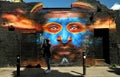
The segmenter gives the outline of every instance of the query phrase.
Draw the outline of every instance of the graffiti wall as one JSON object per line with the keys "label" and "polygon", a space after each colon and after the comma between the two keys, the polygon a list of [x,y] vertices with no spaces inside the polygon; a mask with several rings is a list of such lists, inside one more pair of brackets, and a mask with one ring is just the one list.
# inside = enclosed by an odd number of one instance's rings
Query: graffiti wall
{"label": "graffiti wall", "polygon": [[[23,50],[19,53],[21,54],[22,62],[24,63],[29,60],[30,61],[34,60],[38,63],[39,63],[43,60],[40,58],[43,58],[42,53],[43,55],[42,44],[43,44],[45,39],[49,39],[51,46],[50,50],[52,54],[51,60],[52,59],[51,63],[54,65],[80,65],[80,64],[82,60],[82,52],[85,52],[89,55],[87,56],[93,58],[93,55],[95,55],[94,50],[94,45],[98,45],[99,43],[101,46],[101,39],[97,39],[95,43],[94,34],[94,29],[102,29],[107,28],[114,31],[116,28],[115,22],[108,12],[104,11],[98,12],[98,8],[94,5],[83,0],[84,1],[81,1],[75,2],[71,4],[71,8],[44,8],[42,7],[44,4],[38,2],[26,3],[19,3],[21,2],[16,3],[12,2],[0,1],[1,8],[0,9],[0,26],[2,27],[13,31],[22,33],[23,35],[21,39],[21,50]],[[30,53],[32,57],[27,57]],[[25,57],[27,58],[22,58]]]}

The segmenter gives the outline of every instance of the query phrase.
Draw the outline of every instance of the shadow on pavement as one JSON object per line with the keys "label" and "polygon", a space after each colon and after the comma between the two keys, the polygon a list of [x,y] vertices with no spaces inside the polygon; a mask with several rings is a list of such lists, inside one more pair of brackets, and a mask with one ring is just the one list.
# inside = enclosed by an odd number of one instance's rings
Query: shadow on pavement
{"label": "shadow on pavement", "polygon": [[[66,72],[61,72],[57,70],[52,70],[52,72],[48,74],[44,73],[44,69],[40,68],[31,67],[33,68],[30,67],[25,68],[24,70],[20,71],[20,77],[85,77],[81,75],[83,74],[73,71],[70,71],[77,74],[77,75],[70,74],[68,71],[68,73]],[[17,71],[13,71],[13,77],[19,77],[17,75]]]}
{"label": "shadow on pavement", "polygon": [[120,75],[120,68],[109,68],[111,69],[107,71],[113,73],[114,73],[118,75]]}

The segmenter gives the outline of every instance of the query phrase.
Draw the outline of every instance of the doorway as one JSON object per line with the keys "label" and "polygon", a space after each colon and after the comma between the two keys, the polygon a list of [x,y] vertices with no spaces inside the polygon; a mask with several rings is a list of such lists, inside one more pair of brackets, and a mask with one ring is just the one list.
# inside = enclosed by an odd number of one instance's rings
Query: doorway
{"label": "doorway", "polygon": [[[96,51],[96,55],[100,55],[99,58],[100,58],[104,59],[106,63],[110,64],[110,57],[109,44],[109,29],[108,28],[105,28],[101,29],[94,29],[94,38],[99,39],[101,39],[101,47],[102,51],[97,52],[96,50],[95,53]],[[97,58],[98,56],[95,57]],[[96,44],[95,46],[97,46]],[[99,50],[98,48],[97,50]],[[101,53],[102,54],[100,54],[100,53]]]}

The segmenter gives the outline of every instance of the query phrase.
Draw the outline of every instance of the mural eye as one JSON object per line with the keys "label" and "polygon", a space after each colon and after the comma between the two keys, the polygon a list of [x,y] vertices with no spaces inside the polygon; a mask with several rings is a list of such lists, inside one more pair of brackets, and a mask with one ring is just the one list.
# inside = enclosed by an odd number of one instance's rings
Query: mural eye
{"label": "mural eye", "polygon": [[76,30],[80,28],[79,26],[75,25],[71,25],[70,28],[70,30]]}
{"label": "mural eye", "polygon": [[77,33],[84,32],[86,29],[85,25],[82,24],[78,22],[71,22],[73,23],[69,23],[67,26],[67,30],[72,33]]}
{"label": "mural eye", "polygon": [[62,27],[59,23],[52,22],[52,23],[45,24],[44,29],[45,32],[49,32],[50,33],[55,34],[61,31]]}
{"label": "mural eye", "polygon": [[58,30],[59,28],[59,27],[55,25],[51,25],[50,28],[52,30]]}

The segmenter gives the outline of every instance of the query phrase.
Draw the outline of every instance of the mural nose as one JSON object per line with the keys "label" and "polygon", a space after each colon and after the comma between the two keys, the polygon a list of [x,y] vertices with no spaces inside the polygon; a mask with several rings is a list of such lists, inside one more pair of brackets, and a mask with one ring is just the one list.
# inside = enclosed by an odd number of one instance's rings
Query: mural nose
{"label": "mural nose", "polygon": [[64,39],[60,36],[58,36],[57,41],[62,42],[60,43],[65,44],[71,41],[73,40],[71,39],[73,38],[69,37],[65,39]]}

